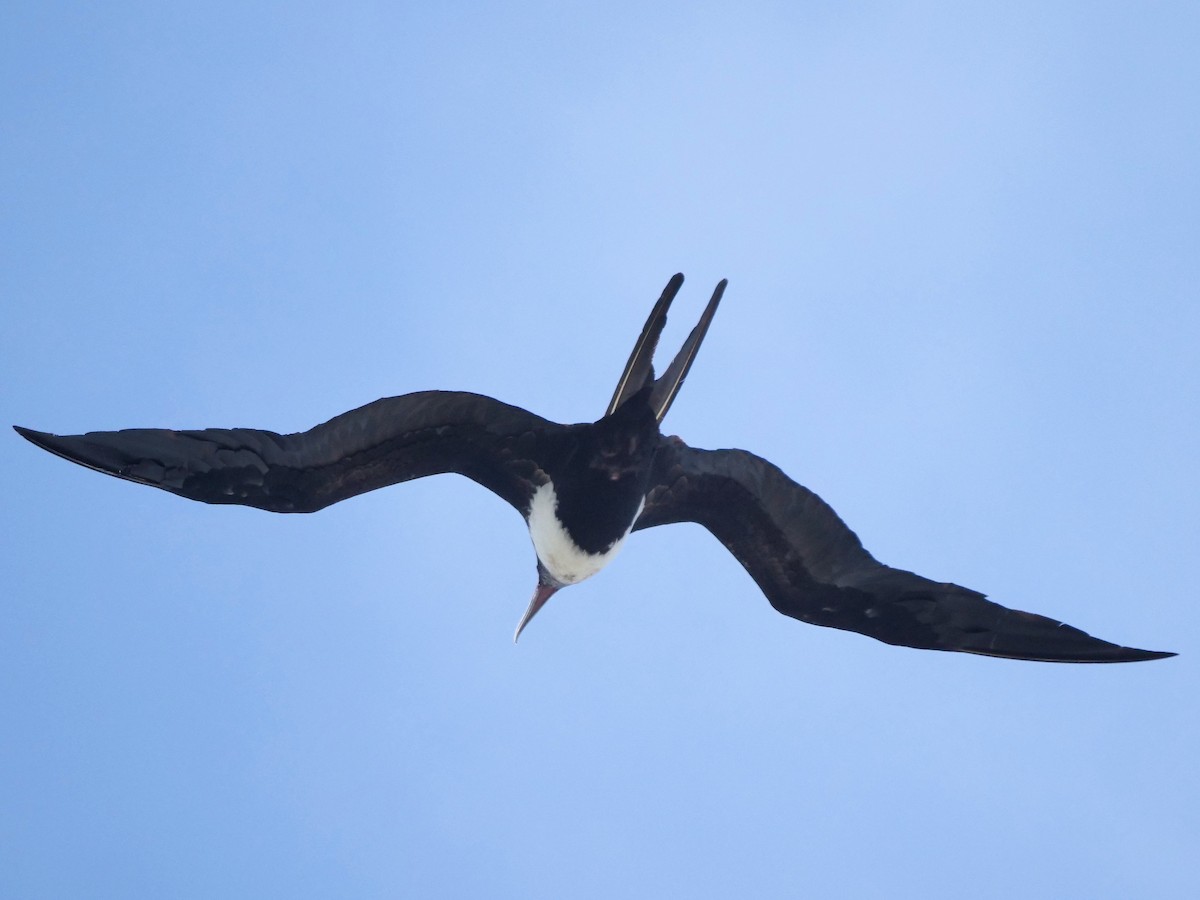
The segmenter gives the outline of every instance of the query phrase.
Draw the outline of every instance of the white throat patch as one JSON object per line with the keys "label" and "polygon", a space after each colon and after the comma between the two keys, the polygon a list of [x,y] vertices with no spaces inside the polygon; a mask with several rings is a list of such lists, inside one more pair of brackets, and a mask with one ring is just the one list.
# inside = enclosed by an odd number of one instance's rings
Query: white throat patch
{"label": "white throat patch", "polygon": [[596,574],[613,559],[625,541],[644,505],[643,499],[626,532],[602,553],[590,554],[579,547],[565,529],[557,516],[556,510],[558,501],[552,483],[547,482],[536,490],[531,500],[528,525],[532,541],[539,560],[552,577],[563,585],[576,584]]}

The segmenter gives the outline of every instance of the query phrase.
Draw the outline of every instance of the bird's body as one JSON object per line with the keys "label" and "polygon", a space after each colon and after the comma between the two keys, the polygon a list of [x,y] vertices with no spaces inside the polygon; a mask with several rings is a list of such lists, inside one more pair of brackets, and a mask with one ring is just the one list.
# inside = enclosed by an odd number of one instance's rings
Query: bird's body
{"label": "bird's body", "polygon": [[379,400],[302,433],[282,435],[256,429],[163,430],[143,429],[60,436],[16,428],[29,441],[81,465],[208,503],[249,505],[276,512],[311,512],[360,493],[432,474],[455,472],[473,479],[510,503],[526,520],[538,561],[538,585],[517,634],[557,590],[589,578],[610,563],[633,530],[691,520],[702,524],[742,563],[778,611],[805,622],[856,631],[892,644],[1024,659],[1072,662],[1121,662],[1160,658],[1174,654],[1119,646],[1043,616],[1007,609],[968,589],[879,564],[827,504],[770,463],[743,450],[701,450],[661,434],[659,426],[681,386],[720,301],[726,282],[720,282],[700,321],[662,377],[655,377],[651,361],[670,304],[683,281],[679,274],[669,282],[640,335],[604,416],[592,423],[562,425],[485,396],[461,392],[428,391]]}
{"label": "bird's body", "polygon": [[[594,549],[584,549],[578,542],[572,531],[560,517],[558,496],[552,482],[548,482],[535,491],[530,504],[527,523],[536,555],[549,576],[556,582],[564,586],[576,584],[596,574],[613,560],[630,533],[644,505],[644,493],[630,513],[627,524],[622,532],[610,542],[598,541],[592,545]],[[627,508],[623,501],[619,507]]]}

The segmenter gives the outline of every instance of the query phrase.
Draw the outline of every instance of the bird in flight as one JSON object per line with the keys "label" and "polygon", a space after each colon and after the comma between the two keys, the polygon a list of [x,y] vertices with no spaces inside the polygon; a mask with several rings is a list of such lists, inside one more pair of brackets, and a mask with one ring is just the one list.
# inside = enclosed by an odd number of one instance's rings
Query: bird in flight
{"label": "bird in flight", "polygon": [[16,427],[19,434],[43,449],[98,471],[211,504],[239,504],[282,513],[313,512],[355,495],[429,475],[454,472],[474,480],[510,503],[525,518],[537,557],[537,586],[513,639],[557,591],[591,577],[611,562],[632,531],[679,522],[696,522],[708,529],[750,574],[776,610],[802,622],[857,632],[893,645],[1053,662],[1125,662],[1158,659],[1176,654],[1119,646],[1042,615],[1006,608],[963,586],[935,581],[877,562],[828,504],[766,460],[741,449],[703,450],[661,433],[660,425],[685,379],[728,283],[720,281],[699,321],[661,377],[654,374],[652,358],[670,306],[684,281],[679,273],[670,280],[646,321],[603,417],[593,423],[559,424],[486,396],[466,392],[426,391],[377,400],[302,433],[284,435],[251,428],[190,430],[136,429],[62,436]]}

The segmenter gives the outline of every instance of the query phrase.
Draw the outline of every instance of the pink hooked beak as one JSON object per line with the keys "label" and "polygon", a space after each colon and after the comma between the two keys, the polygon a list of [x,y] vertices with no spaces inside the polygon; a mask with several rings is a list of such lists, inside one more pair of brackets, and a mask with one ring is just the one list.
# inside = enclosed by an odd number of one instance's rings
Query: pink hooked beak
{"label": "pink hooked beak", "polygon": [[550,583],[540,577],[531,602],[520,620],[514,635],[514,644],[518,640],[521,633],[528,623],[553,595],[560,589],[560,585]]}

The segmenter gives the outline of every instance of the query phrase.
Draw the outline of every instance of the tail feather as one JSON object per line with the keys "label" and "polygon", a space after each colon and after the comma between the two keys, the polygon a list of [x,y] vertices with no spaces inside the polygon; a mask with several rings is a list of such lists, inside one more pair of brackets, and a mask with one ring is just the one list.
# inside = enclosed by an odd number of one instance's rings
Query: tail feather
{"label": "tail feather", "polygon": [[677,355],[662,376],[654,381],[650,402],[656,417],[660,423],[664,418],[687,375],[714,316],[727,284],[727,279],[722,279],[717,285],[711,298],[698,323],[693,329]]}
{"label": "tail feather", "polygon": [[632,351],[604,416],[609,416],[631,396],[635,394],[649,381],[654,379],[652,360],[659,338],[666,321],[667,310],[677,294],[684,280],[682,273],[677,273],[669,281],[652,310]]}

